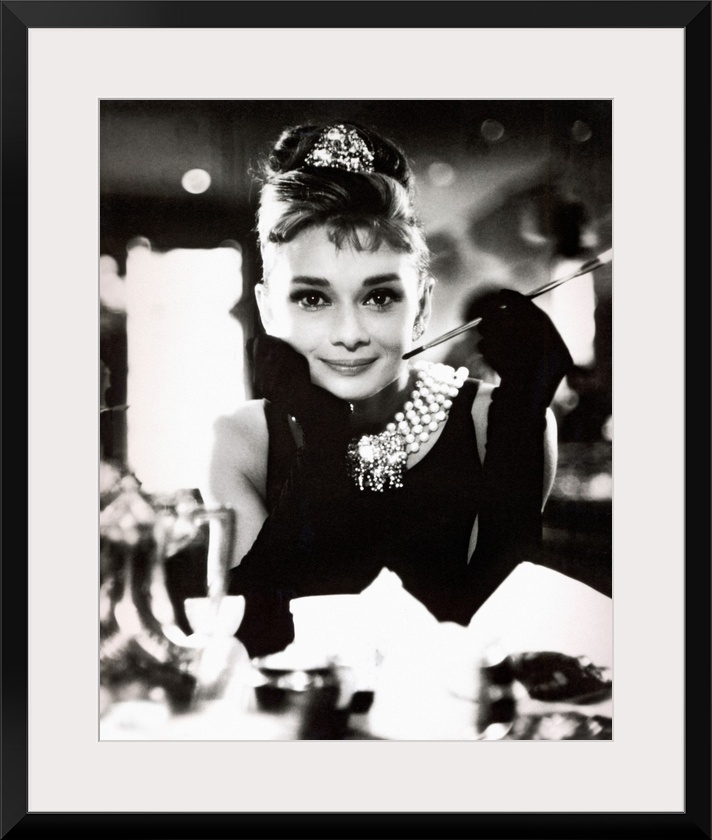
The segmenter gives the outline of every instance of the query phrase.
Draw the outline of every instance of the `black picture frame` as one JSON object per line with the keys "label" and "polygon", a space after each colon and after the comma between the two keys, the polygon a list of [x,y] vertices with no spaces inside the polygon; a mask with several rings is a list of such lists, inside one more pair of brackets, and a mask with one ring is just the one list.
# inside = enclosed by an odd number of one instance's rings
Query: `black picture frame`
{"label": "black picture frame", "polygon": [[[0,837],[34,837],[66,832],[73,838],[111,836],[164,838],[283,837],[305,834],[314,838],[405,835],[414,838],[426,837],[669,838],[710,837],[710,282],[710,0],[657,0],[557,2],[449,2],[409,2],[405,22],[403,3],[379,2],[380,26],[392,15],[393,25],[415,27],[677,28],[685,32],[685,236],[686,268],[685,345],[685,541],[691,552],[685,571],[685,807],[682,813],[248,813],[29,813],[28,808],[28,568],[16,558],[27,557],[26,526],[29,520],[21,469],[13,468],[6,497],[12,558],[2,565],[2,801]],[[28,268],[28,30],[35,28],[78,28],[271,27],[343,27],[345,21],[364,20],[364,2],[223,2],[183,0],[104,2],[92,0],[11,0],[2,3],[2,210],[4,299],[14,326],[9,334],[14,346],[28,346],[19,313],[27,314]],[[13,399],[9,414],[12,446],[28,445],[26,401]],[[11,365],[4,366],[12,396],[27,386],[28,361],[13,351]]]}

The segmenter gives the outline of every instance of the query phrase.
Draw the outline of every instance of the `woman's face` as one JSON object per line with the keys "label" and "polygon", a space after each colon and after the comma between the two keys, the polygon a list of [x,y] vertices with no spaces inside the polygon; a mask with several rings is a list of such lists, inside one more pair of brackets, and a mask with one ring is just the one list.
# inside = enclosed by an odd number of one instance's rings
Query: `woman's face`
{"label": "woman's face", "polygon": [[373,396],[403,375],[407,367],[401,356],[412,347],[414,325],[419,317],[427,324],[433,283],[420,284],[414,255],[395,251],[385,244],[374,251],[357,251],[346,245],[339,249],[330,241],[325,227],[307,229],[290,242],[273,247],[268,281],[256,287],[257,303],[267,333],[286,341],[308,359],[312,381],[344,400],[357,401]]}

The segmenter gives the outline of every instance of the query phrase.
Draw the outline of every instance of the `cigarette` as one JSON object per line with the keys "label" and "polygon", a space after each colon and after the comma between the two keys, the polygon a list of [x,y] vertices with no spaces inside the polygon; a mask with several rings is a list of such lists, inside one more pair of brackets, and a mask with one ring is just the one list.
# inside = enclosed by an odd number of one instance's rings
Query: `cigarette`
{"label": "cigarette", "polygon": [[[585,262],[574,272],[561,278],[555,279],[527,294],[526,297],[535,298],[575,278],[588,273],[612,261],[612,248],[596,257]],[[447,332],[419,347],[411,350],[402,356],[404,360],[408,359],[467,331],[475,327],[481,322],[483,318],[479,317]]]}

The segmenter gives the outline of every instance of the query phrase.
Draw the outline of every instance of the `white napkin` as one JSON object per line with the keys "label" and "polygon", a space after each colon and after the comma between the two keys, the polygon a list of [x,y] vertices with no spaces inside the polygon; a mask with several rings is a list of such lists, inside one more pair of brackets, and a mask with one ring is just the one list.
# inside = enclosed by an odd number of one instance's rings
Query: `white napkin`
{"label": "white napkin", "polygon": [[511,573],[474,616],[467,630],[468,635],[483,645],[498,644],[507,653],[530,651],[555,651],[574,656],[586,655],[598,667],[611,667],[613,658],[612,639],[612,599],[586,585],[548,568],[526,562],[521,564]]}
{"label": "white napkin", "polygon": [[549,569],[525,562],[512,572],[478,611],[467,627],[448,622],[439,623],[403,588],[399,578],[391,573],[379,579],[362,595],[379,608],[381,638],[388,640],[381,678],[369,721],[372,734],[391,739],[414,740],[466,740],[474,737],[475,702],[479,687],[479,665],[494,651],[503,654],[530,651],[556,651],[573,656],[587,655],[597,666],[612,666],[612,600],[581,583]]}

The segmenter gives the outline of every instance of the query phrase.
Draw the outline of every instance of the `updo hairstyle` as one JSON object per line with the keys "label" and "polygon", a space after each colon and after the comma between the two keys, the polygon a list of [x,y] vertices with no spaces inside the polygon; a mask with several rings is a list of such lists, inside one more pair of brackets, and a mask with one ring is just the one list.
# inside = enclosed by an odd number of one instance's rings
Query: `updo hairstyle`
{"label": "updo hairstyle", "polygon": [[413,174],[404,154],[395,144],[373,131],[353,123],[339,123],[348,130],[354,130],[372,153],[372,171],[350,171],[339,166],[317,165],[307,162],[310,152],[329,129],[330,125],[304,125],[288,128],[281,135],[263,166],[261,195],[257,218],[257,229],[266,278],[270,274],[270,248],[289,242],[306,229],[324,226],[332,242],[339,248],[349,245],[356,250],[376,250],[384,243],[397,251],[414,254],[421,279],[427,276],[429,256],[424,234],[414,212]]}

